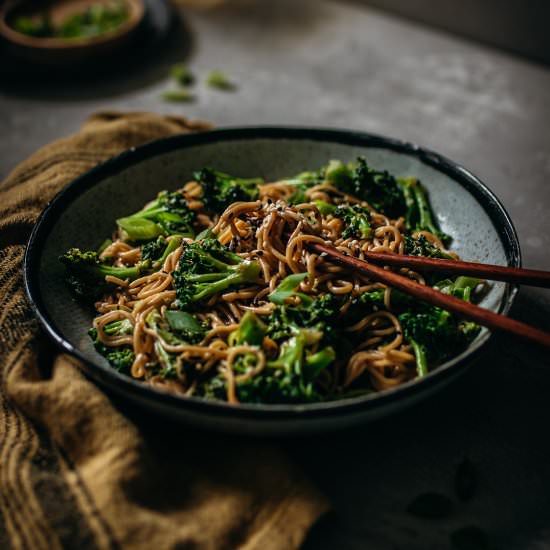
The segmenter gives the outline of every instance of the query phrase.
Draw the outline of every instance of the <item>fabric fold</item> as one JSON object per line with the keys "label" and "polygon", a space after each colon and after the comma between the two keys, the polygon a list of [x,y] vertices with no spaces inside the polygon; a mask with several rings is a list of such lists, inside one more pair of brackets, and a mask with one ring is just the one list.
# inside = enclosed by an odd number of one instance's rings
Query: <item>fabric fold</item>
{"label": "fabric fold", "polygon": [[75,359],[58,353],[42,332],[32,314],[24,292],[21,268],[25,242],[41,210],[64,185],[96,164],[128,148],[171,134],[208,129],[209,125],[179,117],[162,117],[154,114],[104,112],[93,115],[76,135],[50,144],[17,167],[0,186],[0,547],[5,548],[174,548],[270,550],[299,548],[310,526],[327,508],[327,502],[274,443],[196,431],[135,409],[124,403],[115,402],[83,376]]}

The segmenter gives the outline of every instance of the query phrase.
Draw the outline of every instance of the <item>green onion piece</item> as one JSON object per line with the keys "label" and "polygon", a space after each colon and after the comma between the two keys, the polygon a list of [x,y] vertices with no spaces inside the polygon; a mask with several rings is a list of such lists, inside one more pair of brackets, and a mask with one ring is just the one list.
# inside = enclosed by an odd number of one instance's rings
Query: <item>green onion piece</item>
{"label": "green onion piece", "polygon": [[274,291],[268,295],[270,301],[278,305],[284,305],[286,299],[292,296],[298,295],[303,300],[304,297],[311,301],[312,299],[308,296],[304,294],[296,292],[296,289],[301,282],[307,277],[307,273],[300,273],[294,274],[285,277]]}
{"label": "green onion piece", "polygon": [[214,70],[209,73],[206,80],[206,83],[209,87],[214,88],[221,90],[228,91],[234,90],[236,87],[234,83],[228,79],[226,75],[222,72],[218,70]]}
{"label": "green onion piece", "polygon": [[165,313],[165,318],[172,329],[178,331],[183,331],[191,333],[199,333],[203,331],[202,327],[195,317],[189,313],[183,311],[173,310],[167,310]]}
{"label": "green onion piece", "polygon": [[181,88],[183,89],[174,89],[165,91],[161,96],[164,101],[171,102],[190,102],[194,100],[194,96],[188,90]]}
{"label": "green onion piece", "polygon": [[186,65],[182,63],[179,63],[172,66],[170,70],[170,74],[173,79],[177,81],[179,85],[186,86],[191,85],[194,81],[194,75]]}

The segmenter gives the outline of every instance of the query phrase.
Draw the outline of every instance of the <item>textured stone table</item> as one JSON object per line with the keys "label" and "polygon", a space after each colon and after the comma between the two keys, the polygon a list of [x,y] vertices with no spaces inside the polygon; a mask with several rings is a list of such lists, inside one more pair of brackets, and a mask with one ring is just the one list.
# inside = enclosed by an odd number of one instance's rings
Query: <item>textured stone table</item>
{"label": "textured stone table", "polygon": [[[550,131],[550,70],[372,10],[357,3],[258,1],[257,7],[244,13],[185,14],[185,27],[168,52],[155,51],[145,59],[139,71],[86,84],[79,81],[61,85],[45,80],[35,87],[0,84],[0,176],[41,145],[75,130],[88,113],[100,109],[149,110],[209,119],[218,126],[248,124],[303,124],[355,128],[407,139],[436,150],[467,166],[485,181],[503,201],[518,229],[526,265],[550,270]],[[449,548],[449,533],[465,525],[480,525],[497,548],[529,550],[550,547],[550,362],[546,353],[505,337],[496,337],[481,360],[452,388],[409,411],[378,423],[335,435],[282,442],[333,500],[335,510],[313,530],[307,549],[432,549]],[[455,502],[454,514],[447,520],[419,520],[405,513],[408,503],[421,492],[434,491],[452,496],[455,465],[466,455],[475,465],[479,480],[477,495],[468,503]],[[170,84],[165,72],[171,62],[184,58],[201,78],[212,68],[221,68],[239,83],[238,92],[224,93],[197,86],[198,101],[188,105],[165,104],[158,97]],[[511,314],[550,330],[550,293],[524,288]]]}

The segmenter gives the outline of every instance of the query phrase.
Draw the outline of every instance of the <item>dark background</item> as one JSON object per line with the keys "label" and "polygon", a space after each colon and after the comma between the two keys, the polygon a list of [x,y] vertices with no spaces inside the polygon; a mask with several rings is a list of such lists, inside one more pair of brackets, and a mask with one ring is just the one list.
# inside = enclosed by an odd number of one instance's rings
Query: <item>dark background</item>
{"label": "dark background", "polygon": [[550,32],[548,32],[548,22],[550,18],[550,3],[546,0],[364,0],[370,5],[387,10],[400,16],[439,27],[458,34],[547,64],[550,63]]}

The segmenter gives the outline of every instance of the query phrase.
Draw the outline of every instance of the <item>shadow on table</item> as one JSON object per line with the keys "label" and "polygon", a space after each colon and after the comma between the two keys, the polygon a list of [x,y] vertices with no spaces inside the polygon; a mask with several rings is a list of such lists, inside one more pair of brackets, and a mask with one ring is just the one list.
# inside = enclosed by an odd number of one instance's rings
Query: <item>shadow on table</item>
{"label": "shadow on table", "polygon": [[[376,423],[330,435],[285,442],[284,446],[333,502],[334,510],[313,529],[305,546],[306,550],[335,548],[348,549],[376,548],[380,550],[450,548],[450,536],[458,530],[472,525],[480,528],[497,548],[526,547],[541,535],[547,524],[545,512],[550,505],[550,496],[546,489],[550,483],[550,439],[546,436],[550,423],[550,368],[547,351],[504,335],[496,335],[486,352],[459,381],[415,407]],[[407,508],[414,498],[426,492],[435,492],[449,497],[453,503],[452,513],[444,519],[422,519],[407,513]],[[514,317],[548,329],[549,309],[542,307],[537,291],[523,290],[511,313]],[[466,457],[474,466],[477,480],[475,494],[471,500],[463,502],[455,495],[454,483],[458,464]]]}

